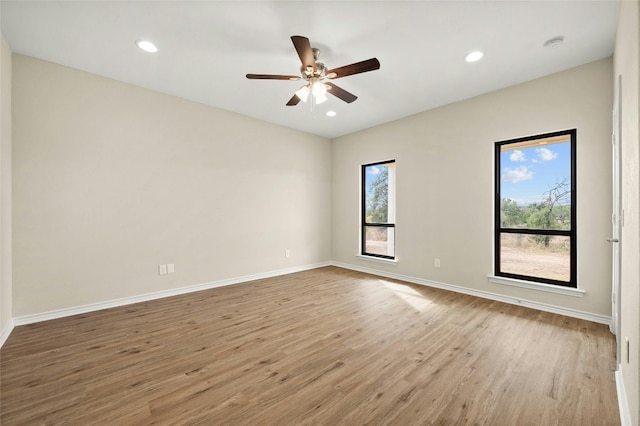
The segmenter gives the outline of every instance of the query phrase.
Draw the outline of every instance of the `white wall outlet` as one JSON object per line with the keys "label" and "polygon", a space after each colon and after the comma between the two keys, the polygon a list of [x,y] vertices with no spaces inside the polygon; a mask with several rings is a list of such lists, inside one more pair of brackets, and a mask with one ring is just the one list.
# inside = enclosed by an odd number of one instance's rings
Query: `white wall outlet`
{"label": "white wall outlet", "polygon": [[175,265],[173,264],[167,264],[167,273],[170,274],[175,273]]}
{"label": "white wall outlet", "polygon": [[290,251],[291,250],[287,249],[285,251],[285,257],[288,258],[290,257]]}
{"label": "white wall outlet", "polygon": [[166,275],[167,273],[167,265],[165,264],[161,264],[160,266],[159,264],[158,271],[159,275]]}
{"label": "white wall outlet", "polygon": [[441,263],[440,259],[434,259],[434,267],[439,268],[441,267]]}

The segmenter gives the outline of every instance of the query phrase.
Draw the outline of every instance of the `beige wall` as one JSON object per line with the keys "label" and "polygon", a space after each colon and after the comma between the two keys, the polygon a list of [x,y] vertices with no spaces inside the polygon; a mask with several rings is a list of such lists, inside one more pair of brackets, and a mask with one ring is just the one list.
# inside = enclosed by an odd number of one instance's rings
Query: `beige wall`
{"label": "beige wall", "polygon": [[[610,317],[611,272],[610,247],[605,239],[610,235],[611,155],[612,60],[609,58],[523,84],[429,111],[333,140],[332,246],[333,260],[355,266],[534,301]],[[494,142],[514,138],[577,127],[578,225],[578,286],[587,292],[582,298],[547,293],[489,283],[486,276],[493,273],[493,204]],[[396,242],[397,265],[386,265],[357,259],[359,235],[359,171],[362,164],[390,159],[396,159],[396,203],[397,207]],[[441,268],[434,268],[434,258],[441,259]]]}
{"label": "beige wall", "polygon": [[12,254],[11,238],[12,232],[11,226],[12,210],[11,198],[12,178],[11,142],[12,134],[11,109],[11,95],[12,67],[11,52],[3,37],[0,34],[0,335],[7,331],[10,326],[13,315],[12,306],[12,276],[11,272]]}
{"label": "beige wall", "polygon": [[624,222],[621,234],[621,300],[621,337],[623,343],[628,337],[630,346],[630,359],[627,363],[626,344],[622,348],[621,371],[632,424],[636,425],[640,423],[640,367],[639,346],[640,334],[640,291],[640,144],[640,114],[639,110],[640,96],[639,82],[640,78],[640,9],[637,1],[622,1],[620,4],[619,19],[614,58],[614,75],[622,77],[621,110],[621,135],[622,159],[621,164],[622,186],[622,207],[624,211]]}
{"label": "beige wall", "polygon": [[[22,316],[283,269],[300,267],[330,260],[330,142],[325,139],[24,56],[13,55],[13,198],[14,318]],[[158,276],[158,264],[175,263],[176,274]],[[290,249],[290,258],[285,258],[285,249]]]}

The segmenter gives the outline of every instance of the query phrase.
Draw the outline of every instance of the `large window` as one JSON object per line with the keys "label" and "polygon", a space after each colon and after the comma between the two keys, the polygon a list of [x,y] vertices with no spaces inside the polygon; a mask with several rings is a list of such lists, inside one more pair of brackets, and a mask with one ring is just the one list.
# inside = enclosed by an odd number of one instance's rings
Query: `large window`
{"label": "large window", "polygon": [[362,213],[361,224],[361,254],[365,255],[390,259],[395,259],[395,160],[363,165],[362,172],[361,209]]}
{"label": "large window", "polygon": [[496,188],[495,207],[495,275],[512,278],[571,287],[577,287],[576,274],[577,257],[576,252],[576,129],[499,142],[495,143],[495,184]]}

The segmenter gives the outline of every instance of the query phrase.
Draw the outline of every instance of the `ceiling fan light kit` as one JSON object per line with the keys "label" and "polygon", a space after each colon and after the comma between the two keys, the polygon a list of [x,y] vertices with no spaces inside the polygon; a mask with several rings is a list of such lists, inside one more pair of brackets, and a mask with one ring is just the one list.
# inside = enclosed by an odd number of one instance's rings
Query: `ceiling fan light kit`
{"label": "ceiling fan light kit", "polygon": [[287,103],[286,106],[296,106],[300,101],[306,102],[310,99],[311,105],[323,103],[328,99],[325,94],[329,93],[348,103],[355,101],[358,97],[328,81],[346,76],[380,69],[379,59],[374,58],[333,69],[327,70],[325,65],[317,60],[321,50],[311,47],[308,38],[301,36],[292,36],[291,39],[302,64],[300,68],[301,77],[288,75],[256,74],[246,74],[247,79],[299,80],[301,78],[308,82],[298,89]]}
{"label": "ceiling fan light kit", "polygon": [[308,85],[304,85],[306,86],[302,86],[299,90],[295,92],[295,94],[301,101],[306,102],[311,91],[310,90]]}

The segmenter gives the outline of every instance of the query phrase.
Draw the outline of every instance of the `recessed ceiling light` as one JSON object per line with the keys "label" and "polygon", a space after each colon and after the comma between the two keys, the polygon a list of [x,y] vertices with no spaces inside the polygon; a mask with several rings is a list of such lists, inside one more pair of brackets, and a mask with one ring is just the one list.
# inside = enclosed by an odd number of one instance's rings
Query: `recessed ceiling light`
{"label": "recessed ceiling light", "polygon": [[135,43],[137,47],[146,52],[150,53],[154,53],[158,52],[158,49],[155,44],[150,41],[141,39],[135,41]]}
{"label": "recessed ceiling light", "polygon": [[465,59],[468,62],[475,62],[479,60],[483,57],[483,52],[479,51],[475,51],[468,54]]}
{"label": "recessed ceiling light", "polygon": [[326,112],[326,115],[330,117],[332,117],[336,116],[336,112],[332,110],[330,110]]}

